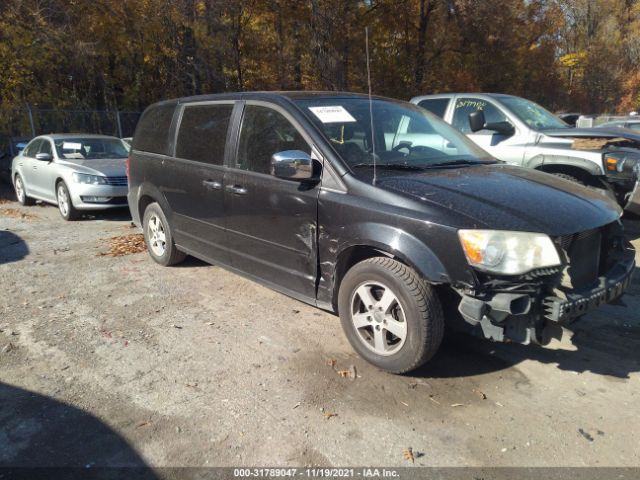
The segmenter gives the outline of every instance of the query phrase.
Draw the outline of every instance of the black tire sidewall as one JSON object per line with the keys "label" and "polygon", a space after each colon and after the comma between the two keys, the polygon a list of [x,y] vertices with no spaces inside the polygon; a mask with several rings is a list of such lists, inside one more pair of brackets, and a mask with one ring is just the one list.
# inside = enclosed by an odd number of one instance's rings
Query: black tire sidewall
{"label": "black tire sidewall", "polygon": [[[384,267],[375,263],[361,262],[348,271],[341,283],[338,298],[338,305],[342,327],[350,343],[359,355],[369,362],[387,371],[395,373],[404,373],[420,366],[424,361],[419,360],[425,356],[428,341],[429,325],[425,325],[425,321],[442,321],[442,319],[425,319],[414,296],[410,293],[406,285],[390,271]],[[399,300],[406,316],[407,328],[407,337],[400,351],[392,355],[387,356],[379,355],[367,348],[359,337],[351,319],[351,298],[356,288],[364,282],[378,282],[390,288]]]}
{"label": "black tire sidewall", "polygon": [[[165,214],[158,203],[151,203],[145,210],[143,217],[143,233],[148,252],[152,259],[160,265],[167,266],[171,264],[171,259],[173,251],[176,248],[174,244],[170,226]],[[162,256],[157,256],[152,249],[148,234],[148,223],[150,218],[153,214],[157,215],[162,223],[164,229],[166,241],[165,250]]]}

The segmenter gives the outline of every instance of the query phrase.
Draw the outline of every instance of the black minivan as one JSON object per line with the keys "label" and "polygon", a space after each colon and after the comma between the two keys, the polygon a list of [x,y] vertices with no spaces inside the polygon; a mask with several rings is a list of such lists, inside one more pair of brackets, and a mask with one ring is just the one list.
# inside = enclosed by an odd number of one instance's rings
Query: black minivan
{"label": "black minivan", "polygon": [[129,161],[129,205],[135,223],[142,227],[151,258],[164,266],[180,262],[187,254],[230,269],[305,302],[339,314],[346,335],[355,350],[368,361],[392,373],[407,372],[425,363],[439,348],[445,327],[464,329],[493,340],[545,344],[562,330],[558,327],[621,295],[628,285],[635,266],[635,250],[624,240],[620,208],[604,195],[558,177],[498,162],[444,122],[411,103],[347,93],[300,92],[282,93],[256,92],[192,97],[152,104],[144,113],[136,129]]}

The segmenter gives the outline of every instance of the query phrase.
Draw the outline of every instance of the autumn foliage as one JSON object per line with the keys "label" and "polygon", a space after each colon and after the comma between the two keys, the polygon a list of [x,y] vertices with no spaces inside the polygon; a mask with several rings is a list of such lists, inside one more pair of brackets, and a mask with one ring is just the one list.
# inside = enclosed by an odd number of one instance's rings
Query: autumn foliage
{"label": "autumn foliage", "polygon": [[550,108],[595,112],[640,109],[640,0],[306,0],[2,0],[0,8],[0,107],[14,107],[29,104],[57,108],[138,109],[163,98],[225,91],[291,89],[366,90],[364,27],[370,28],[373,92],[405,99],[417,94],[462,90],[508,92],[531,98]]}

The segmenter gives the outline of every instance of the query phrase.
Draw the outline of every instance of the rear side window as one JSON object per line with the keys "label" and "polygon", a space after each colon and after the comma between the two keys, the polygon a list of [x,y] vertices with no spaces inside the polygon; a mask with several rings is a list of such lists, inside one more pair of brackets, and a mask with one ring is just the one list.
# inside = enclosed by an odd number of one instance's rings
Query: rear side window
{"label": "rear side window", "polygon": [[443,118],[450,101],[450,99],[446,98],[435,98],[433,99],[429,99],[423,100],[418,103],[419,106],[427,110],[437,116]]}
{"label": "rear side window", "polygon": [[183,113],[178,135],[176,147],[176,157],[216,165],[223,165],[227,132],[233,109],[233,104],[212,104],[210,105],[202,105],[186,106]]}
{"label": "rear side window", "polygon": [[150,108],[144,113],[137,126],[134,137],[132,148],[136,150],[160,154],[168,154],[169,140],[169,132],[175,108],[175,105],[165,105]]}

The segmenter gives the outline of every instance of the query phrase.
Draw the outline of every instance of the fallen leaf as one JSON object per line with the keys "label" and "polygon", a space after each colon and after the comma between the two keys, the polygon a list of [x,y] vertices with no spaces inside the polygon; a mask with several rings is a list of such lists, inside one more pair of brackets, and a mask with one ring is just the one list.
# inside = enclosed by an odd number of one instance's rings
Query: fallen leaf
{"label": "fallen leaf", "polygon": [[38,216],[30,213],[23,212],[15,208],[4,208],[0,210],[0,214],[7,217],[19,219],[24,219],[28,220],[40,218]]}
{"label": "fallen leaf", "polygon": [[127,235],[112,237],[109,240],[109,249],[105,252],[98,253],[97,256],[112,256],[112,257],[128,255],[142,252],[146,250],[146,246],[143,234],[131,234]]}
{"label": "fallen leaf", "polygon": [[450,405],[452,406],[450,407],[461,407],[465,406],[465,404],[459,403],[455,403]]}
{"label": "fallen leaf", "polygon": [[142,422],[137,425],[136,424],[136,428],[138,428],[149,425],[152,423],[149,421],[145,421],[143,422]]}
{"label": "fallen leaf", "polygon": [[412,462],[410,463],[414,463],[414,456],[413,451],[411,447],[407,447],[409,448],[404,449],[403,454],[403,458],[406,460]]}
{"label": "fallen leaf", "polygon": [[333,417],[337,417],[339,415],[336,413],[328,412],[324,412],[323,414],[327,420]]}
{"label": "fallen leaf", "polygon": [[337,370],[336,372],[339,376],[344,378],[349,376],[349,370]]}
{"label": "fallen leaf", "polygon": [[473,392],[477,394],[484,400],[488,399],[487,398],[487,395],[483,392],[479,390],[474,389]]}

